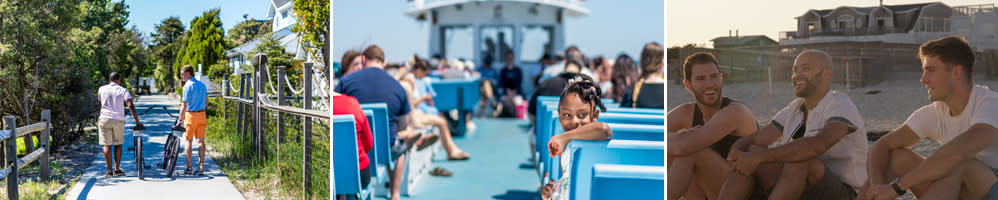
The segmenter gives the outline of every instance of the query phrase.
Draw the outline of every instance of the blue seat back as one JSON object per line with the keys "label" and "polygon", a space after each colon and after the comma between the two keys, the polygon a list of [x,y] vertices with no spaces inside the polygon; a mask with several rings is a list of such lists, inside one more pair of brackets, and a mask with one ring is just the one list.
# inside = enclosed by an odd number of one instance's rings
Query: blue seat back
{"label": "blue seat back", "polygon": [[655,115],[649,114],[620,113],[613,113],[610,112],[606,113],[600,113],[598,117],[598,121],[609,123],[637,124],[652,125],[665,125],[665,116],[660,114]]}
{"label": "blue seat back", "polygon": [[337,194],[355,194],[360,192],[361,187],[361,183],[359,175],[359,162],[355,120],[353,115],[332,115],[333,131],[331,138],[332,155],[335,159],[333,161],[333,176],[335,179],[335,190]]}
{"label": "blue seat back", "polygon": [[664,109],[640,108],[629,108],[613,107],[607,106],[607,110],[606,113],[624,113],[641,114],[660,115],[664,115],[667,111]]}
{"label": "blue seat back", "polygon": [[609,141],[572,141],[565,150],[572,155],[571,166],[568,167],[568,172],[571,177],[570,186],[570,199],[589,199],[591,185],[592,167],[596,164],[619,164],[636,165],[659,166],[665,166],[664,141],[646,141],[624,140],[613,139]]}
{"label": "blue seat back", "polygon": [[597,164],[593,166],[592,172],[591,199],[597,200],[610,199],[665,199],[664,193],[665,183],[664,179],[666,168],[663,166],[621,165],[617,164]]}
{"label": "blue seat back", "polygon": [[[379,156],[375,151],[376,148],[372,148],[372,150],[367,152],[369,163],[368,167],[372,170],[369,170],[372,177],[376,180],[388,180],[387,174],[381,174],[376,170],[378,157]],[[375,118],[372,110],[363,110],[369,126],[372,130],[372,141],[375,137],[374,129],[375,125]],[[371,181],[376,183],[378,181]],[[366,177],[369,178],[371,177]]]}
{"label": "blue seat back", "polygon": [[556,108],[553,107],[543,106],[542,111],[538,113],[537,119],[538,123],[535,129],[536,144],[535,145],[536,151],[538,155],[538,159],[540,163],[546,163],[549,158],[549,154],[547,148],[547,143],[550,138],[553,134],[555,128],[560,128],[560,124],[557,123],[557,113]]}
{"label": "blue seat back", "polygon": [[653,125],[631,124],[611,123],[607,123],[613,133],[613,139],[630,140],[638,140],[661,141],[665,140],[665,125]]}
{"label": "blue seat back", "polygon": [[390,147],[391,143],[390,139],[391,135],[389,127],[388,113],[387,104],[383,103],[367,103],[365,104],[360,104],[362,109],[366,111],[371,111],[373,115],[373,120],[369,120],[369,124],[374,124],[371,126],[374,145],[373,146],[374,157],[373,158],[375,166],[392,166],[392,162],[390,159]]}
{"label": "blue seat back", "polygon": [[437,95],[433,98],[435,107],[442,111],[457,109],[462,110],[474,110],[480,98],[479,85],[479,80],[475,79],[469,80],[465,79],[457,80],[452,80],[444,79],[430,83]]}

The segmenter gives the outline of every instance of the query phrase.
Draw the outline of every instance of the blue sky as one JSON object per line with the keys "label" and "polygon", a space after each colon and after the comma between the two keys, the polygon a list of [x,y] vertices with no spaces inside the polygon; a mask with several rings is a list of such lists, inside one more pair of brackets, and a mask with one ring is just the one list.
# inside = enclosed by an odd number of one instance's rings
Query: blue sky
{"label": "blue sky", "polygon": [[[405,15],[404,11],[410,6],[403,0],[372,0],[360,1],[345,0],[341,1],[333,1],[333,60],[338,62],[344,52],[350,49],[360,49],[367,45],[376,44],[385,50],[387,59],[393,62],[401,61],[414,54],[427,58],[429,27],[429,22],[421,22]],[[637,57],[645,43],[654,41],[664,45],[665,38],[664,23],[664,1],[631,1],[588,0],[583,6],[591,10],[591,14],[580,18],[571,17],[565,19],[566,45],[578,45],[586,56],[602,55],[614,57],[621,52],[625,52],[632,57]],[[539,57],[539,55],[525,55],[524,57]],[[528,54],[526,48],[523,54]],[[464,49],[471,49],[470,45]]]}
{"label": "blue sky", "polygon": [[130,7],[129,23],[128,27],[136,26],[148,37],[149,33],[153,32],[156,24],[169,17],[177,15],[184,24],[185,28],[189,28],[190,22],[194,17],[199,16],[205,11],[214,8],[221,8],[220,17],[227,35],[228,30],[243,20],[243,15],[248,13],[250,18],[261,19],[267,19],[266,15],[270,0],[172,0],[168,1],[148,0],[135,0],[133,1],[125,1]]}

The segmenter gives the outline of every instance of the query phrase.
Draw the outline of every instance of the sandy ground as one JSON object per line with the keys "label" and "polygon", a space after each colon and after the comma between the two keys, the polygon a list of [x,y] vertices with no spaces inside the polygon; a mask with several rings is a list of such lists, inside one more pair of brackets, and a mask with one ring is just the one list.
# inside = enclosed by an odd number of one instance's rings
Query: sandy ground
{"label": "sandy ground", "polygon": [[[831,89],[845,92],[857,107],[865,123],[868,133],[879,134],[887,132],[903,124],[909,115],[914,111],[930,103],[928,99],[927,90],[919,81],[921,73],[906,72],[890,74],[881,82],[864,87],[848,89],[843,84],[833,84]],[[769,123],[773,116],[795,98],[789,81],[774,81],[770,91],[770,85],[766,82],[724,84],[721,95],[741,101],[749,107],[758,123],[764,125]],[[673,84],[667,84],[667,109],[671,109],[681,104],[694,101],[692,95],[680,84]],[[913,147],[913,151],[927,157],[939,147],[938,143],[929,139],[925,139]],[[998,80],[987,80],[983,77],[974,76],[975,84],[987,86],[994,91],[998,87]],[[909,194],[900,199],[915,199]]]}

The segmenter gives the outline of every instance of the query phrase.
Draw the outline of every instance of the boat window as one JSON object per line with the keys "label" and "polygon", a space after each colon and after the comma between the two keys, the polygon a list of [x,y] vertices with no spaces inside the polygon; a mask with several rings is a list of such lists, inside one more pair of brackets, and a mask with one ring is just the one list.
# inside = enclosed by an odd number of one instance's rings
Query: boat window
{"label": "boat window", "polygon": [[482,56],[483,61],[486,56],[490,56],[494,59],[493,66],[500,66],[505,64],[504,56],[506,51],[514,51],[514,46],[513,39],[514,35],[512,26],[508,25],[487,25],[481,27],[481,40],[482,42],[480,51]]}
{"label": "boat window", "polygon": [[521,26],[522,42],[520,57],[521,63],[537,63],[542,57],[544,53],[549,53],[554,56],[553,42],[554,38],[554,26],[530,25],[525,26]]}

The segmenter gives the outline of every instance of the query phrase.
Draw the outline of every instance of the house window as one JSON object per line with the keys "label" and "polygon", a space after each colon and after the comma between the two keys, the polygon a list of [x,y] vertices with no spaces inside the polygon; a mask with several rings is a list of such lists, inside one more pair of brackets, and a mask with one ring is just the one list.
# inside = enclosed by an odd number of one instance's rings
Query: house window
{"label": "house window", "polygon": [[807,30],[806,28],[808,35],[810,35],[816,32],[816,27],[814,23],[808,23],[807,26]]}
{"label": "house window", "polygon": [[288,16],[288,11],[285,11],[281,12],[282,19],[283,18],[287,18]]}
{"label": "house window", "polygon": [[885,20],[881,19],[878,19],[877,22],[877,27],[884,27],[885,25]]}
{"label": "house window", "polygon": [[926,18],[928,17],[918,20],[920,21],[919,30],[921,32],[931,32],[933,31],[932,27],[934,20],[933,18]]}
{"label": "house window", "polygon": [[944,32],[948,32],[952,31],[950,29],[950,21],[948,19],[944,19],[943,22],[943,30],[940,30]]}
{"label": "house window", "polygon": [[837,18],[838,22],[838,28],[841,30],[849,32],[853,31],[856,19],[854,16],[850,15],[842,15]]}

